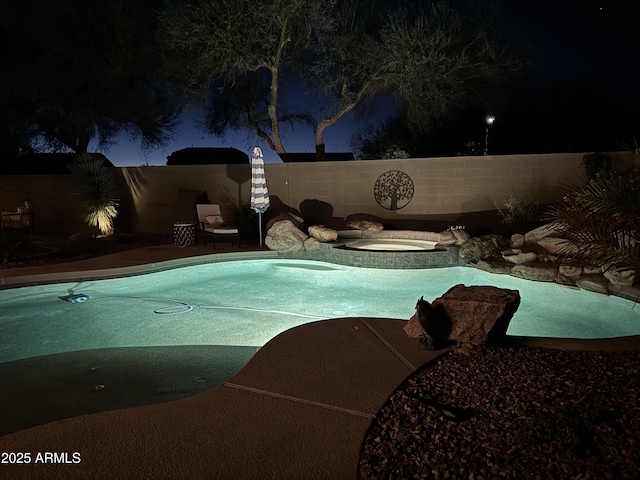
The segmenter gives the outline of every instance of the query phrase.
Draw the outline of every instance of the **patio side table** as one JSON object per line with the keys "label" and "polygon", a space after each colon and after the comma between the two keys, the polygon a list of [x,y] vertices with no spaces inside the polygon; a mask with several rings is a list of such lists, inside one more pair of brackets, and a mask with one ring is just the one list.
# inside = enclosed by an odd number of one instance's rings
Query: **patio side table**
{"label": "patio side table", "polygon": [[186,222],[174,222],[173,227],[174,243],[181,248],[195,244],[195,239],[196,235],[195,228],[195,224]]}

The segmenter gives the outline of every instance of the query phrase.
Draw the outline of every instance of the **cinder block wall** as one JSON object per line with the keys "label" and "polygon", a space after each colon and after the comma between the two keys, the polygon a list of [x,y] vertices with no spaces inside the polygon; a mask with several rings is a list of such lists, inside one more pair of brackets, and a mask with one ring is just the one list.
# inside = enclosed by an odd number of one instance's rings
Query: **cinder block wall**
{"label": "cinder block wall", "polygon": [[28,194],[29,198],[35,209],[34,224],[32,232],[45,234],[50,232],[57,235],[84,231],[93,232],[84,222],[78,202],[74,195],[69,175],[16,175],[14,176],[0,176],[0,186],[17,188],[23,190]]}
{"label": "cinder block wall", "polygon": [[[272,206],[264,217],[268,218],[283,210],[292,210],[300,213],[311,222],[340,225],[351,215],[362,214],[386,220],[391,224],[401,226],[404,222],[425,220],[438,216],[455,216],[462,213],[495,210],[495,205],[513,195],[529,198],[543,204],[555,202],[565,193],[568,184],[580,182],[582,153],[437,158],[340,162],[266,164],[265,170]],[[126,230],[136,232],[170,232],[174,221],[193,221],[195,199],[204,192],[213,203],[230,197],[237,203],[250,201],[251,166],[247,165],[197,166],[130,167],[117,169],[120,185],[123,192],[120,223]],[[23,189],[28,193],[36,210],[35,234],[62,234],[92,230],[84,224],[67,175],[38,176],[0,176],[0,185]],[[380,206],[374,196],[374,186],[380,175],[392,170],[401,171],[410,177],[414,187],[413,198],[403,208],[391,211]],[[637,161],[631,152],[611,153],[615,165],[622,170],[632,168]]]}
{"label": "cinder block wall", "polygon": [[[555,193],[549,187],[541,188],[541,179],[564,178],[578,172],[582,155],[566,156],[547,162],[547,166],[558,172],[545,172],[541,171],[542,155],[519,155],[521,156],[432,158],[424,159],[361,161],[353,163],[327,162],[312,164],[296,164],[268,165],[267,175],[275,167],[288,169],[290,181],[287,195],[289,206],[299,209],[303,201],[312,199],[331,204],[335,216],[346,217],[355,213],[364,213],[385,218],[399,217],[416,218],[432,214],[451,214],[495,209],[494,204],[512,194],[540,201],[548,201]],[[390,170],[399,170],[408,175],[414,184],[414,195],[410,202],[401,209],[391,211],[380,206],[374,197],[374,185],[381,175]],[[268,179],[271,194],[271,183]]]}
{"label": "cinder block wall", "polygon": [[129,200],[133,217],[129,222],[131,231],[148,232],[170,232],[174,221],[195,221],[194,206],[198,197],[206,192],[207,198],[213,203],[221,203],[226,196],[236,199],[248,200],[250,195],[251,167],[247,165],[211,165],[209,166],[174,166],[121,168],[122,182],[127,187],[122,190],[130,192]]}

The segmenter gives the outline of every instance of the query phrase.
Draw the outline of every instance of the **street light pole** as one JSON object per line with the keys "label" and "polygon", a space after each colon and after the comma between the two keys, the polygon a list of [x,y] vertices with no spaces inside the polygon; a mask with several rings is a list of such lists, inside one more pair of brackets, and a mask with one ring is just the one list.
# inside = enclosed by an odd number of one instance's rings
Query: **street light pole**
{"label": "street light pole", "polygon": [[488,155],[489,130],[489,128],[495,121],[495,116],[489,113],[485,117],[485,140],[484,155]]}

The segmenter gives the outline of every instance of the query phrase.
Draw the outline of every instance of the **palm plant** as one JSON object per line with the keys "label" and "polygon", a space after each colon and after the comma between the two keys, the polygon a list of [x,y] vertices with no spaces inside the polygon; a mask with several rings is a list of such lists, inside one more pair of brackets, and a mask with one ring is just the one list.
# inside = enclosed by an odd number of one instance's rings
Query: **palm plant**
{"label": "palm plant", "polygon": [[79,199],[84,216],[84,220],[91,226],[97,227],[103,236],[108,236],[114,233],[114,221],[118,214],[119,200],[119,194],[112,171],[108,168],[100,157],[82,153],[76,159],[70,168],[73,175],[72,180],[76,195]]}
{"label": "palm plant", "polygon": [[557,230],[566,241],[566,251],[575,250],[579,258],[589,264],[623,271],[640,270],[640,174],[637,170],[630,174],[624,175],[597,175],[582,188],[578,188],[566,195],[560,204],[550,207],[548,214],[549,218],[556,226]]}

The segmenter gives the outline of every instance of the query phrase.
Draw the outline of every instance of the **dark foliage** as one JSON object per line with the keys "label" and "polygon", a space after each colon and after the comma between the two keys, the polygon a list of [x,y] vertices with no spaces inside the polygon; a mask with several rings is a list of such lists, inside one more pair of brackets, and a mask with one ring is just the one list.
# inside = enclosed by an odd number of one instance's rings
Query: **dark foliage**
{"label": "dark foliage", "polygon": [[636,171],[623,175],[597,175],[582,188],[576,188],[565,196],[560,204],[550,207],[548,217],[555,224],[560,235],[567,240],[565,249],[568,254],[573,255],[588,263],[616,270],[640,270],[640,172]]}
{"label": "dark foliage", "polygon": [[90,141],[95,140],[107,147],[119,133],[124,132],[140,140],[142,148],[162,144],[170,137],[178,107],[176,92],[161,81],[158,74],[159,60],[154,42],[155,26],[153,12],[161,0],[134,2],[123,0],[107,0],[96,2],[69,0],[50,2],[25,0],[4,5],[0,25],[0,41],[5,47],[0,52],[3,68],[0,77],[0,116],[0,148],[13,155],[33,151],[65,151],[86,152]]}

